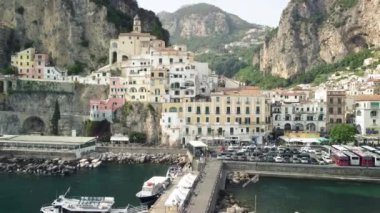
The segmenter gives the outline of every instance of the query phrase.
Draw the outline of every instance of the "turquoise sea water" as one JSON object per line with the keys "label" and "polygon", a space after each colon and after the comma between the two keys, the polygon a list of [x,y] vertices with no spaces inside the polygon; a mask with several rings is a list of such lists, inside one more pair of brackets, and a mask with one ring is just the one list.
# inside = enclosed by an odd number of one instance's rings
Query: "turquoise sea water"
{"label": "turquoise sea water", "polygon": [[90,170],[88,169],[79,171],[78,173],[68,177],[59,177],[39,176],[8,174],[0,174],[0,213],[37,213],[43,204],[50,204],[56,196],[65,192],[71,186],[70,196],[114,196],[116,201],[115,207],[126,206],[128,203],[134,205],[139,203],[135,195],[140,189],[144,181],[155,175],[165,175],[168,166],[162,165],[108,165]]}
{"label": "turquoise sea water", "polygon": [[243,205],[254,209],[254,200],[255,194],[257,201],[257,213],[292,213],[296,212],[303,213],[380,213],[380,184],[361,183],[353,182],[325,181],[292,179],[272,178],[262,177],[258,183],[254,184],[250,184],[243,190],[241,186],[231,185],[227,186],[227,191],[231,192],[237,200],[241,201]]}
{"label": "turquoise sea water", "polygon": [[[92,170],[81,170],[77,174],[67,177],[32,176],[30,175],[0,174],[0,213],[37,213],[43,204],[51,203],[56,196],[65,192],[67,188],[71,187],[70,196],[113,196],[116,200],[116,207],[124,206],[128,204],[137,205],[138,201],[135,195],[140,189],[144,181],[155,175],[165,175],[167,165],[108,165]],[[380,184],[371,184],[350,182],[320,181],[273,178],[261,177],[259,182],[255,184],[250,184],[245,188],[229,185],[226,189],[246,206],[254,208],[254,196],[257,195],[257,207],[258,213],[293,213],[297,211],[301,213],[380,213]]]}

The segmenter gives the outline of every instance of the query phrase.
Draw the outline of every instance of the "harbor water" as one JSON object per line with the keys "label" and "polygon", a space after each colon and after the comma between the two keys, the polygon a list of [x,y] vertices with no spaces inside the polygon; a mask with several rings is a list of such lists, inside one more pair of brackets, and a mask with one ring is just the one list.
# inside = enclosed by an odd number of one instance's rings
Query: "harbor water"
{"label": "harbor water", "polygon": [[379,206],[380,196],[380,184],[365,183],[316,180],[286,179],[278,178],[260,177],[259,182],[249,184],[244,188],[240,185],[227,185],[227,192],[231,193],[235,199],[239,201],[242,206],[247,207],[253,210],[255,205],[255,196],[256,194],[257,213],[292,213],[296,212],[303,213],[356,213],[360,212],[364,213],[376,213],[380,212]]}
{"label": "harbor water", "polygon": [[0,199],[1,213],[38,213],[43,204],[50,204],[58,195],[63,194],[71,186],[69,196],[110,196],[115,197],[116,202],[115,207],[122,207],[128,204],[137,205],[139,202],[135,195],[141,188],[142,184],[152,176],[157,175],[164,176],[168,167],[165,165],[139,164],[141,165],[108,165],[93,169],[83,169],[71,176],[66,177],[25,175],[17,174],[0,174]]}
{"label": "harbor water", "polygon": [[[168,166],[147,164],[129,165],[108,165],[93,169],[84,169],[69,177],[43,176],[12,174],[0,174],[0,197],[1,213],[37,213],[42,205],[51,203],[56,196],[64,193],[71,186],[70,196],[113,196],[116,200],[115,207],[122,207],[128,204],[137,205],[139,202],[135,195],[140,189],[144,181],[155,175],[165,175]],[[233,194],[235,198],[240,201],[241,205],[253,209],[255,196],[257,196],[257,213],[293,213],[297,211],[301,213],[355,213],[359,212],[374,213],[379,213],[380,189],[380,184],[332,181],[324,181],[260,177],[259,182],[250,184],[245,188],[235,185],[227,185],[227,191]]]}

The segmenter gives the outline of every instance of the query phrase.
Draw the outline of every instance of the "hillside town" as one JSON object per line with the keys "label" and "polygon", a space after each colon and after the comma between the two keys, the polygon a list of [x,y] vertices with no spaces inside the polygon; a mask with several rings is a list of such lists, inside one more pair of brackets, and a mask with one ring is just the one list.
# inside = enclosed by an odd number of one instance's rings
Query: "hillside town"
{"label": "hillside town", "polygon": [[8,0],[0,2],[0,187],[2,212],[35,212],[50,213],[73,212],[165,213],[332,212],[377,212],[380,193],[380,47],[380,0],[332,0],[328,1],[298,0],[276,0],[272,2],[250,2],[250,8],[242,2],[201,0],[196,3],[191,0],[163,1],[139,0],[94,0],[82,1]]}
{"label": "hillside town", "polygon": [[[290,131],[309,133],[317,133],[321,137],[327,137],[334,124],[348,123],[355,125],[358,134],[369,140],[379,137],[380,73],[380,65],[379,58],[368,58],[363,62],[364,76],[358,76],[348,71],[337,72],[329,77],[328,81],[319,85],[303,84],[292,87],[267,91],[253,86],[244,86],[244,83],[216,75],[213,71],[209,69],[208,64],[195,61],[194,54],[181,45],[166,47],[165,42],[147,33],[142,33],[141,19],[135,15],[133,31],[129,33],[121,33],[118,38],[110,41],[109,54],[109,64],[86,76],[69,76],[66,70],[50,65],[49,55],[37,53],[34,48],[26,49],[12,56],[11,65],[17,68],[17,76],[20,80],[31,81],[50,81],[97,85],[108,85],[109,89],[107,100],[91,100],[89,104],[89,120],[94,121],[106,120],[112,123],[116,112],[122,109],[125,103],[132,102],[155,103],[162,105],[160,124],[162,134],[161,143],[176,146],[184,145],[193,140],[200,140],[211,144],[237,142],[266,144],[285,132]],[[298,141],[318,142],[319,137],[313,139],[299,138]]]}

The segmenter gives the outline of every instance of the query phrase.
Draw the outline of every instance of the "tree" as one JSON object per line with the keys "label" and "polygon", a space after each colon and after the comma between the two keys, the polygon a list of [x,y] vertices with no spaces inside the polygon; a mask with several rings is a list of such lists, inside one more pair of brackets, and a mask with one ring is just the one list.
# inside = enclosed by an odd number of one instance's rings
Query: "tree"
{"label": "tree", "polygon": [[335,143],[342,144],[347,144],[345,143],[350,142],[354,141],[354,137],[356,133],[356,131],[355,127],[349,124],[337,124],[331,129],[330,134],[330,136],[333,142]]}
{"label": "tree", "polygon": [[54,135],[58,135],[58,131],[59,127],[58,128],[59,121],[61,117],[60,116],[60,110],[58,100],[56,100],[55,105],[55,107],[53,115],[51,120],[52,130],[52,134]]}
{"label": "tree", "polygon": [[141,132],[136,132],[134,131],[129,134],[129,138],[131,143],[145,143],[147,138],[146,134]]}

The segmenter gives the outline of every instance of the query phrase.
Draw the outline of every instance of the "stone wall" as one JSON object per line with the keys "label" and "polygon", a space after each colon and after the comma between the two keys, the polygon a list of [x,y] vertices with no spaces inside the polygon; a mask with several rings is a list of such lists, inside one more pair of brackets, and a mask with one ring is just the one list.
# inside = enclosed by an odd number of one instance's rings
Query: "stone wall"
{"label": "stone wall", "polygon": [[104,152],[123,153],[139,153],[144,154],[142,153],[153,154],[157,154],[161,153],[170,154],[181,154],[185,155],[186,153],[186,149],[167,148],[161,147],[152,147],[132,146],[98,146],[96,149],[97,152]]}
{"label": "stone wall", "polygon": [[327,178],[331,177],[333,179],[340,177],[343,179],[353,177],[360,179],[361,177],[366,178],[371,178],[378,179],[380,176],[380,168],[373,167],[369,168],[363,167],[343,167],[327,165],[326,166],[320,165],[313,165],[291,164],[266,163],[256,162],[238,162],[228,161],[224,163],[224,169],[230,171],[262,172],[264,174],[277,174],[274,176],[284,176],[288,177],[292,176],[299,177],[309,177],[317,179]]}
{"label": "stone wall", "polygon": [[3,134],[19,134],[28,133],[28,130],[23,129],[25,120],[32,117],[42,120],[44,124],[44,134],[50,134],[50,120],[54,111],[55,101],[58,100],[61,114],[61,119],[59,122],[59,131],[61,135],[71,135],[71,130],[75,129],[79,135],[83,135],[83,123],[88,118],[89,112],[89,101],[92,99],[104,99],[107,97],[108,87],[96,85],[85,85],[70,83],[44,82],[34,81],[27,82],[25,81],[17,81],[17,88],[5,96],[3,106],[0,112],[0,121],[2,125],[0,131]]}

